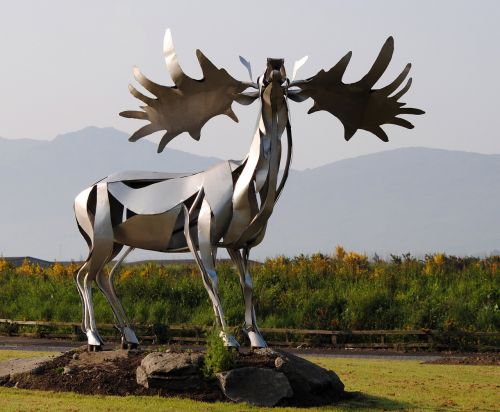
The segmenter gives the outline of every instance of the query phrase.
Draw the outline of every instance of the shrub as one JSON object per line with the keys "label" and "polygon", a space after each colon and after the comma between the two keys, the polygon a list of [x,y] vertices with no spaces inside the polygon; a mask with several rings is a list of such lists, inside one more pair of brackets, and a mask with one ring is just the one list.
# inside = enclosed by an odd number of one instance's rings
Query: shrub
{"label": "shrub", "polygon": [[[422,261],[410,255],[394,256],[384,261],[380,257],[370,260],[364,255],[353,253],[338,247],[334,256],[316,254],[311,256],[301,255],[291,258],[281,256],[251,266],[254,288],[254,301],[258,324],[269,328],[354,329],[449,329],[451,325],[458,330],[471,331],[500,331],[500,257],[492,256],[484,259],[443,255],[428,255]],[[117,292],[132,323],[187,324],[205,326],[213,325],[214,315],[211,303],[195,265],[163,265],[151,263],[125,266],[117,277]],[[65,266],[57,263],[47,269],[25,263],[16,269],[0,258],[0,317],[16,320],[43,320],[80,322],[81,313],[80,300],[71,275],[76,265]],[[228,325],[240,325],[244,324],[244,310],[238,274],[231,264],[221,263],[217,266],[220,296]],[[94,304],[97,323],[109,323],[114,321],[113,313],[101,293],[96,290]]]}
{"label": "shrub", "polygon": [[219,328],[212,328],[207,334],[207,341],[206,350],[203,368],[204,377],[210,378],[215,376],[215,374],[232,368],[234,363],[233,356],[229,348],[225,346],[220,334],[221,332]]}

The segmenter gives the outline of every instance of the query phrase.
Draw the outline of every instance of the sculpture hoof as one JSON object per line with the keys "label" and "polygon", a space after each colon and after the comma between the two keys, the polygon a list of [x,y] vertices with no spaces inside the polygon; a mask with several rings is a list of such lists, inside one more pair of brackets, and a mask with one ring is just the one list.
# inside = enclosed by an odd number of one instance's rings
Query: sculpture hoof
{"label": "sculpture hoof", "polygon": [[240,345],[237,341],[234,336],[226,334],[225,332],[221,331],[219,336],[221,337],[226,347],[234,348],[238,348],[241,346]]}
{"label": "sculpture hoof", "polygon": [[103,344],[103,340],[100,337],[96,332],[91,330],[87,330],[86,334],[87,336],[89,348],[91,346],[100,346]]}
{"label": "sculpture hoof", "polygon": [[259,332],[251,331],[245,331],[250,341],[251,347],[253,349],[263,348],[267,348],[268,346],[266,342],[262,336]]}
{"label": "sculpture hoof", "polygon": [[124,327],[122,331],[122,341],[124,341],[128,343],[129,344],[134,344],[137,346],[139,343],[138,339],[133,330],[129,327]]}
{"label": "sculpture hoof", "polygon": [[88,352],[97,352],[102,351],[102,346],[100,345],[93,345],[89,344],[88,347]]}
{"label": "sculpture hoof", "polygon": [[139,344],[137,343],[133,343],[125,341],[123,337],[122,338],[121,345],[121,349],[124,350],[134,350],[138,349]]}

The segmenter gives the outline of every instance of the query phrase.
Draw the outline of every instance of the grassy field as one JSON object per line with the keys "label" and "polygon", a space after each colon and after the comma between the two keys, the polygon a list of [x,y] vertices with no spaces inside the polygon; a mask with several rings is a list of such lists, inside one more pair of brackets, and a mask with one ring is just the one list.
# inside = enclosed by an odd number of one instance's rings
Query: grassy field
{"label": "grassy field", "polygon": [[4,350],[0,350],[0,362],[6,360],[16,358],[27,358],[44,356],[49,355],[54,355],[58,353],[56,352],[33,351]]}
{"label": "grassy field", "polygon": [[[325,411],[368,411],[399,410],[418,411],[422,410],[471,411],[497,411],[500,404],[500,367],[490,366],[423,365],[416,361],[407,361],[316,358],[308,358],[324,367],[337,371],[346,386],[346,390],[360,392],[353,400],[346,401],[334,407],[314,409],[282,408],[268,409],[276,412],[288,410],[292,412],[320,410]],[[68,393],[51,393],[5,388],[0,388],[0,411],[159,411],[255,411],[263,409],[241,404],[218,403],[210,404],[178,399],[168,399],[152,397],[119,397],[85,396]],[[34,352],[0,351],[2,357],[12,356],[16,357],[29,356]]]}

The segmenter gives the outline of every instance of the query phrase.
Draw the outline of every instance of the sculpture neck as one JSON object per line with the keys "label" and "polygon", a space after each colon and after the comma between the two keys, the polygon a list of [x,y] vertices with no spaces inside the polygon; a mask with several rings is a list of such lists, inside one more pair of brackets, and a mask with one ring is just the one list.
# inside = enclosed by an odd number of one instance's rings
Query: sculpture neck
{"label": "sculpture neck", "polygon": [[[259,121],[252,146],[256,145],[255,139],[259,139],[259,151],[253,150],[249,153],[249,157],[258,155],[258,159],[249,159],[251,164],[255,164],[255,172],[254,176],[256,192],[260,194],[262,203],[266,199],[273,201],[268,197],[276,198],[277,184],[282,151],[281,138],[288,124],[288,109],[286,98],[280,85],[270,85],[263,92],[261,98],[261,113]],[[291,145],[288,143],[287,163],[284,168],[288,169],[291,156]]]}
{"label": "sculpture neck", "polygon": [[[289,132],[287,100],[280,85],[273,90],[270,84],[261,94],[261,113],[253,140],[243,168],[236,181],[233,194],[233,214],[231,222],[224,237],[224,244],[230,244],[234,247],[253,247],[262,240],[268,220],[286,180],[291,158],[291,136]],[[282,179],[278,185],[278,176],[281,157],[281,136],[287,128],[288,144],[287,161]]]}

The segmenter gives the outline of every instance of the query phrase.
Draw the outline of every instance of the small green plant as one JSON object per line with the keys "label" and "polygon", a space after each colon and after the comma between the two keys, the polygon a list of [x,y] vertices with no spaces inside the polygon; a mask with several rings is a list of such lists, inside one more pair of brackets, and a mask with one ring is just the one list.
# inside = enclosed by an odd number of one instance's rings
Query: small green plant
{"label": "small green plant", "polygon": [[221,332],[219,328],[214,328],[207,332],[207,343],[203,369],[203,373],[206,378],[211,378],[215,376],[215,374],[232,368],[234,363],[233,355],[228,348],[224,344],[223,340],[220,335]]}

